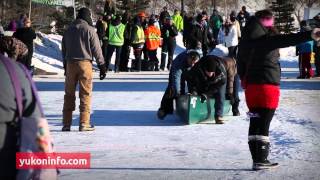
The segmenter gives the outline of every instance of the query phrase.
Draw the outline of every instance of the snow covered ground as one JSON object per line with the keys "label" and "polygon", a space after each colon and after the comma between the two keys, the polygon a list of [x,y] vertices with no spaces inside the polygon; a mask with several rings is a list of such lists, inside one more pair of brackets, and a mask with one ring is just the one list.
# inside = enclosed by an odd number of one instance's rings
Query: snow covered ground
{"label": "snow covered ground", "polygon": [[[244,101],[244,95],[241,90],[241,117],[227,117],[228,121],[223,125],[185,125],[175,116],[170,116],[160,122],[156,117],[156,112],[167,83],[168,72],[155,72],[108,74],[106,79],[102,81],[98,80],[98,74],[95,75],[92,105],[92,123],[97,126],[95,132],[78,132],[79,114],[78,108],[74,114],[72,132],[61,132],[62,111],[64,90],[64,78],[60,75],[51,77],[45,76],[35,78],[45,112],[50,125],[57,152],[90,152],[92,157],[91,162],[91,169],[77,170],[61,170],[60,179],[122,179],[171,179],[175,180],[204,179],[320,179],[320,121],[319,117],[320,97],[320,80],[316,79],[308,80],[298,80],[294,79],[298,74],[296,59],[282,52],[281,64],[284,68],[282,73],[281,96],[280,106],[271,124],[270,135],[272,142],[271,160],[280,163],[280,167],[272,170],[255,172],[251,170],[251,159],[247,143],[247,135],[249,122],[246,116],[247,108]],[[55,63],[50,63],[52,67],[61,65]],[[289,48],[285,52],[289,53],[294,51]],[[178,50],[182,50],[181,46]]]}

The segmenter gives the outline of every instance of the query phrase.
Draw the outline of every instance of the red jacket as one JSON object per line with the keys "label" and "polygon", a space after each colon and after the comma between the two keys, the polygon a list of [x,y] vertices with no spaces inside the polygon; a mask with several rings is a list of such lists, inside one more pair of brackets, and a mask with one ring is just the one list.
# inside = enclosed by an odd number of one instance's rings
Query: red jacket
{"label": "red jacket", "polygon": [[155,50],[160,46],[161,40],[161,33],[160,29],[153,25],[152,26],[148,26],[148,28],[143,32],[145,32],[146,44],[147,50]]}

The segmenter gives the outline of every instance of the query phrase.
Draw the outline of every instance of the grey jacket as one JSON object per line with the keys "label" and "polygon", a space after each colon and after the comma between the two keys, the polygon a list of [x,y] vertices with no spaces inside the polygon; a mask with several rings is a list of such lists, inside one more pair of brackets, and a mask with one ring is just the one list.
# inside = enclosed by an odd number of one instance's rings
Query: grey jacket
{"label": "grey jacket", "polygon": [[[14,162],[15,162],[15,158],[17,139],[17,133],[19,130],[14,122],[18,122],[17,107],[15,99],[15,95],[10,77],[2,61],[0,61],[0,87],[1,91],[0,96],[0,160],[1,158],[0,165],[1,172],[0,175],[0,179],[15,179],[16,174],[16,170]],[[23,103],[23,116],[30,118],[39,118],[42,116],[38,105],[36,105],[36,100],[32,93],[31,86],[28,79],[26,78],[26,74],[18,64],[14,62],[14,66],[17,73],[17,77],[20,83],[22,89]]]}
{"label": "grey jacket", "polygon": [[90,26],[87,22],[81,19],[76,19],[69,27],[65,32],[63,36],[62,43],[62,54],[64,63],[85,60],[93,60],[93,56],[96,60],[98,65],[104,64],[105,62],[97,33],[96,33],[94,28]]}

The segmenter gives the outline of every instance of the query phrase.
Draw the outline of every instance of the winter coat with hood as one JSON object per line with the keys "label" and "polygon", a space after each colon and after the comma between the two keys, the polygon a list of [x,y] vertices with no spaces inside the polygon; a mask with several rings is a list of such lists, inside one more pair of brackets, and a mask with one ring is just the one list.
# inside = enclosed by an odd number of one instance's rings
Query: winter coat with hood
{"label": "winter coat with hood", "polygon": [[93,61],[94,56],[98,65],[104,64],[105,62],[97,33],[93,27],[89,25],[89,23],[83,19],[79,18],[73,22],[65,32],[63,36],[62,43],[62,52],[64,64],[68,62],[73,62],[78,61],[89,60]]}
{"label": "winter coat with hood", "polygon": [[[208,97],[213,98],[218,91],[220,87],[226,83],[227,79],[227,74],[223,61],[217,59],[219,59],[219,58],[215,56],[205,56],[200,59],[192,68],[187,74],[186,77],[188,85],[189,93],[196,94],[203,94],[207,96]],[[217,64],[214,73],[215,71],[215,76],[211,77],[208,77],[205,72],[207,66],[206,61],[208,61],[209,60],[213,60],[217,62]]]}
{"label": "winter coat with hood", "polygon": [[293,46],[303,42],[312,40],[311,35],[311,31],[285,35],[281,34],[277,34],[276,31],[269,28],[264,27],[259,21],[259,19],[255,17],[251,17],[249,21],[242,34],[242,39],[239,45],[238,66],[238,73],[241,79],[247,83],[254,84],[268,84],[279,85],[281,72],[279,60],[280,55],[279,52],[279,48],[285,48],[283,47]]}

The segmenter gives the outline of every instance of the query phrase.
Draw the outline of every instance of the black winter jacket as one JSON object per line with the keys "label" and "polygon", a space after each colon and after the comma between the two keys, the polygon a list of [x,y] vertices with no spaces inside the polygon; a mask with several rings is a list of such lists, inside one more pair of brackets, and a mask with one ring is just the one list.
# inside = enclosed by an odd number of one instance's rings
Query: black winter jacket
{"label": "black winter jacket", "polygon": [[207,50],[209,45],[210,34],[209,32],[208,25],[201,25],[197,22],[195,22],[192,26],[190,32],[188,41],[189,43],[189,49],[196,49],[197,47],[198,42],[200,42],[202,46],[201,48],[205,50]]}
{"label": "black winter jacket", "polygon": [[33,41],[36,37],[35,31],[31,28],[20,28],[12,35],[23,42],[28,48],[29,52],[33,52]]}
{"label": "black winter jacket", "polygon": [[194,94],[204,94],[208,97],[213,98],[218,91],[220,87],[226,83],[227,79],[227,73],[223,62],[221,59],[217,59],[218,65],[215,72],[215,76],[210,78],[206,75],[205,70],[205,62],[206,58],[214,57],[212,56],[205,56],[196,63],[190,71],[186,73],[186,81],[187,79],[189,93]]}
{"label": "black winter jacket", "polygon": [[239,45],[238,60],[238,73],[241,79],[251,84],[269,84],[280,85],[280,80],[281,72],[279,60],[280,55],[279,52],[279,48],[289,47],[307,41],[311,41],[311,31],[301,33],[291,34],[284,35],[275,33],[274,30],[268,29],[262,26],[258,19],[254,17],[252,17],[245,28]]}

